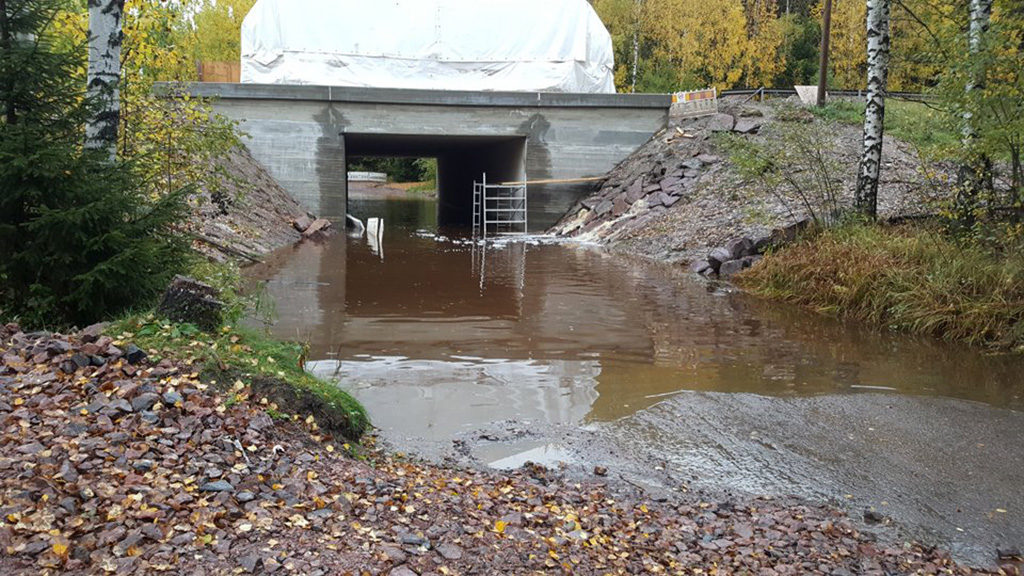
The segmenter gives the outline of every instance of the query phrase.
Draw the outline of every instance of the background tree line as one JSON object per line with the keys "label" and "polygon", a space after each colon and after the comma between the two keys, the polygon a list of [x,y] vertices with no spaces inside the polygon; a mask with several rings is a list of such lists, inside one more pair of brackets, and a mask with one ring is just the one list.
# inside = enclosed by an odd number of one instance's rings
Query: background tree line
{"label": "background tree line", "polygon": [[[621,92],[665,92],[711,86],[724,89],[769,87],[784,88],[802,84],[815,84],[818,73],[822,2],[818,0],[709,0],[701,3],[684,0],[593,0],[593,5],[613,36],[616,61],[616,85]],[[963,29],[967,21],[957,13],[966,13],[966,1],[900,0],[894,3],[891,19],[893,46],[888,89],[899,91],[919,91],[936,86],[937,74],[946,68],[934,59],[938,39],[948,35],[950,29]],[[833,0],[829,86],[835,89],[864,89],[867,68],[866,53],[866,2],[862,0]]]}

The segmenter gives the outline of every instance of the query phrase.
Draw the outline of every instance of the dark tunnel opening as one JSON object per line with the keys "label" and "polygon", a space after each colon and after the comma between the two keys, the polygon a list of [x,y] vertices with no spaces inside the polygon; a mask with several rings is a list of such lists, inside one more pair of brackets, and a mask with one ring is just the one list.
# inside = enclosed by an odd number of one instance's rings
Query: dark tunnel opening
{"label": "dark tunnel opening", "polygon": [[345,133],[345,157],[436,157],[438,164],[438,205],[437,226],[448,228],[468,228],[472,226],[473,183],[480,180],[486,173],[488,182],[494,183],[525,180],[526,141],[525,137],[487,136],[361,134]]}

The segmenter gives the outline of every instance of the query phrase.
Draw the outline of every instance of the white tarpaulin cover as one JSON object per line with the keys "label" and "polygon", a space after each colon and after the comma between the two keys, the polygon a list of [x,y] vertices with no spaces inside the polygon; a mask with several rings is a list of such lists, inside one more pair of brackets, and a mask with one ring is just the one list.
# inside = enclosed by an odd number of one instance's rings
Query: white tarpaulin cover
{"label": "white tarpaulin cover", "polygon": [[614,93],[612,41],[608,32],[587,0],[258,0],[244,21],[241,34],[241,82],[246,83],[304,84],[447,90],[520,91],[544,91],[594,93]]}

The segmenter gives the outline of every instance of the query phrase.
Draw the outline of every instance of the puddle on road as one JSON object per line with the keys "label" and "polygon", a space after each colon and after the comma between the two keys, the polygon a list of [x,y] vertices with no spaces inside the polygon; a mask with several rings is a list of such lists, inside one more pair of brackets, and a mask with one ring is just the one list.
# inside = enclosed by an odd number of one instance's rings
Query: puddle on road
{"label": "puddle on road", "polygon": [[[511,455],[492,459],[485,450],[478,453],[486,464],[492,468],[503,470],[516,470],[528,463],[532,463],[546,467],[556,469],[563,465],[577,462],[576,456],[567,448],[558,444],[546,443],[518,451]],[[507,449],[503,446],[502,453]]]}
{"label": "puddle on road", "polygon": [[417,230],[436,210],[430,201],[352,202],[359,216],[383,216],[386,228],[382,247],[340,236],[324,244],[307,243],[282,250],[247,275],[264,283],[277,308],[271,331],[279,337],[310,342],[311,371],[341,380],[368,409],[374,423],[390,437],[441,440],[503,420],[572,424],[612,421],[638,412],[683,391],[747,392],[771,396],[810,396],[839,393],[898,393],[955,397],[1016,409],[1024,408],[1024,358],[986,356],[967,348],[928,340],[884,333],[815,316],[791,307],[770,304],[710,286],[669,267],[627,259],[573,244],[509,243],[483,250],[470,243]]}

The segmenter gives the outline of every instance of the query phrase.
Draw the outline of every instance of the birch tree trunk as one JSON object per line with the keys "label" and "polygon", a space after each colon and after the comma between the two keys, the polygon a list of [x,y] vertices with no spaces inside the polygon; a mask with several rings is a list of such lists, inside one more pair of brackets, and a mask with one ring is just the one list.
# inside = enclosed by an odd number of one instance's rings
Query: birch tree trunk
{"label": "birch tree trunk", "polygon": [[867,101],[865,116],[862,158],[860,162],[855,200],[858,211],[872,219],[877,218],[877,194],[879,185],[883,144],[885,99],[890,52],[890,0],[868,0],[867,17],[867,62],[868,66]]}
{"label": "birch tree trunk", "polygon": [[976,141],[978,135],[971,93],[984,87],[984,72],[979,57],[983,49],[983,42],[990,25],[993,0],[970,0],[970,19],[968,37],[968,58],[970,73],[965,89],[966,95],[963,116],[962,142],[967,153],[967,160],[961,165],[958,176],[957,201],[962,217],[968,224],[973,222],[978,194],[989,178],[990,170],[990,163],[987,157],[977,152]]}
{"label": "birch tree trunk", "polygon": [[[968,38],[968,54],[970,59],[971,75],[964,90],[969,94],[975,90],[982,87],[984,73],[979,69],[977,59],[982,49],[982,44],[985,34],[989,30],[993,0],[970,0],[970,20]],[[977,134],[972,112],[969,108],[964,113],[963,141],[965,145],[971,145]]]}
{"label": "birch tree trunk", "polygon": [[631,93],[635,93],[637,81],[639,58],[639,38],[641,22],[641,12],[642,8],[641,4],[642,0],[635,0],[632,7],[633,13],[632,61],[631,80]]}
{"label": "birch tree trunk", "polygon": [[[5,0],[0,0],[0,50],[4,51],[4,57],[11,57],[10,52],[12,49],[12,36],[9,25],[8,10]],[[4,108],[4,116],[7,123],[12,124],[16,123],[17,119],[17,113],[15,109],[13,101],[7,100],[1,103]]]}
{"label": "birch tree trunk", "polygon": [[89,57],[87,90],[89,95],[96,98],[101,104],[96,116],[86,125],[86,144],[88,148],[107,151],[112,161],[116,156],[117,141],[120,117],[120,98],[118,86],[121,68],[122,22],[124,0],[88,0],[89,22]]}

